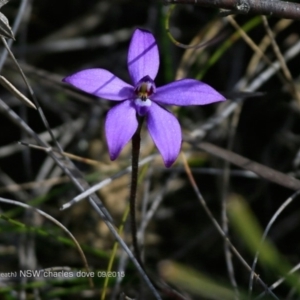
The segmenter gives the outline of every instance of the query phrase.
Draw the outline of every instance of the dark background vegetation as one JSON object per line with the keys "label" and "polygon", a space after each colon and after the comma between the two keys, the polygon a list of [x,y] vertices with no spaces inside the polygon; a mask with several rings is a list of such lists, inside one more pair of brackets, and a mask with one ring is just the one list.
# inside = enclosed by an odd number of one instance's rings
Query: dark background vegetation
{"label": "dark background vegetation", "polygon": [[[97,167],[81,162],[75,162],[91,185],[108,177],[130,165],[130,149],[126,148],[115,162],[109,162],[103,128],[106,113],[112,103],[72,89],[61,82],[62,78],[79,70],[94,67],[106,68],[129,83],[126,61],[128,45],[134,28],[141,27],[152,31],[160,47],[161,66],[156,82],[158,87],[175,79],[182,58],[186,51],[172,43],[167,34],[164,22],[168,8],[159,1],[36,0],[28,2],[28,8],[17,34],[12,49],[31,83],[52,129],[67,124],[57,140],[69,135],[70,139],[63,147],[65,151],[102,162],[102,166]],[[158,280],[161,276],[188,299],[214,299],[212,295],[204,295],[183,284],[181,279],[170,278],[164,273],[162,261],[178,262],[183,268],[190,268],[231,289],[224,253],[224,241],[199,203],[184,170],[181,157],[171,169],[165,169],[159,157],[147,168],[139,186],[139,211],[143,198],[148,197],[151,203],[160,193],[163,199],[145,232],[144,262],[152,277]],[[254,51],[239,37],[207,71],[201,79],[225,95],[231,101],[242,103],[231,150],[257,162],[298,178],[300,164],[295,161],[300,144],[299,104],[275,74],[259,88],[260,97],[249,95],[245,99],[238,94],[237,82],[244,77]],[[2,113],[0,123],[0,196],[28,203],[43,210],[59,220],[69,229],[83,246],[92,271],[106,270],[114,240],[106,227],[85,200],[65,211],[59,211],[61,206],[79,193],[61,172],[51,173],[52,164],[44,175],[38,175],[45,166],[47,157],[44,152],[17,145],[18,140],[28,141],[27,136]],[[0,272],[17,271],[21,269],[42,269],[60,266],[70,267],[74,271],[84,269],[76,248],[60,239],[65,234],[56,226],[35,213],[0,203]],[[199,189],[218,222],[221,222],[221,200],[238,196],[247,202],[259,225],[264,228],[279,207],[294,191],[256,176],[249,176],[244,172],[232,173],[228,184],[224,186],[225,161],[183,143],[183,150],[187,156]],[[90,289],[86,279],[58,281],[42,281],[38,289],[29,285],[36,280],[30,278],[20,288],[21,278],[0,279],[0,299],[98,299],[103,285],[102,278],[95,278],[96,289]],[[275,249],[293,266],[299,262],[299,235],[300,211],[297,198],[278,218],[269,234]],[[216,26],[220,19],[216,10],[179,4],[171,16],[170,31],[179,42],[187,44],[207,26]],[[126,206],[129,189],[129,174],[100,191],[99,195],[119,226]],[[185,136],[202,127],[214,114],[219,115],[225,107],[223,103],[209,106],[180,108],[176,111]],[[115,280],[110,281],[107,300],[114,295],[117,300],[122,293],[137,299],[154,299],[141,280],[131,262],[127,261],[124,268],[126,276],[118,288],[114,288]],[[224,18],[221,32],[225,33],[219,41],[202,50],[186,72],[187,77],[195,78],[212,56],[231,36],[235,30]],[[0,97],[38,133],[46,131],[36,111],[26,108],[4,89],[0,88]],[[227,149],[232,125],[230,116],[222,121],[206,134],[204,140]],[[276,40],[283,54],[299,40],[299,22],[295,21],[277,34]],[[246,261],[251,265],[254,254],[229,221],[229,237]],[[233,254],[233,262],[237,283],[242,292],[247,291],[250,274]],[[9,59],[1,72],[23,92],[27,93],[24,83]],[[269,286],[280,277],[268,264],[261,263],[256,271]],[[13,25],[20,4],[20,0],[12,0],[1,9]],[[293,294],[291,285],[284,285],[275,291],[280,299],[299,299],[299,293]],[[287,63],[297,88],[299,83],[299,55]],[[156,151],[145,129],[143,133],[142,158]],[[247,33],[258,45],[266,33],[261,23]],[[41,182],[28,189],[8,190],[11,185],[37,181]],[[260,60],[257,72],[251,75],[251,81],[268,67]],[[44,180],[51,177],[62,178],[62,183],[45,185]],[[237,16],[236,21],[242,26],[255,16]],[[117,270],[123,252],[119,249],[112,270]],[[271,46],[265,52],[271,61],[277,61]],[[129,225],[128,221],[124,235],[125,241],[130,244]],[[259,294],[263,289],[255,282],[253,294]],[[269,18],[271,29],[280,19]],[[13,223],[13,219],[30,227],[22,227]],[[232,164],[231,171],[242,170]],[[76,39],[81,47],[71,46]],[[82,122],[78,129],[72,122]],[[12,146],[8,153],[4,152],[8,145]],[[95,42],[101,36],[103,41]]]}

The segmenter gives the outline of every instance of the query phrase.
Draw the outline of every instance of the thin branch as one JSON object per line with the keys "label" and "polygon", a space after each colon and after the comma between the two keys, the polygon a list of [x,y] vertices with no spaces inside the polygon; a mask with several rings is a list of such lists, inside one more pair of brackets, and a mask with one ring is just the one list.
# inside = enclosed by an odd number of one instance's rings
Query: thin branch
{"label": "thin branch", "polygon": [[[83,192],[68,202],[63,205],[59,210],[63,210],[67,209],[76,203],[88,197],[105,186],[109,184],[115,179],[120,177],[132,171],[132,167],[131,166],[110,177],[105,179],[93,186],[87,189]],[[152,155],[145,158],[139,162],[139,167],[144,165],[153,160],[156,156],[157,155]]]}
{"label": "thin branch", "polygon": [[281,1],[259,0],[261,1],[253,0],[195,0],[164,0],[164,4],[192,4],[200,6],[228,10],[228,14],[249,14],[268,15],[277,17],[282,18],[300,20],[300,4],[296,3]]}
{"label": "thin branch", "polygon": [[138,235],[139,241],[144,235],[144,233],[148,225],[152,219],[158,208],[164,198],[165,194],[166,194],[170,187],[170,184],[178,174],[178,170],[174,170],[169,177],[166,182],[161,189],[160,193],[155,197],[153,201],[146,214],[143,216],[141,224],[139,230]]}
{"label": "thin branch", "polygon": [[[257,72],[260,60],[261,60],[261,55],[257,53],[254,53],[248,65],[246,73],[246,77],[249,79],[252,77],[255,72]],[[280,33],[284,31],[284,30],[294,22],[293,20],[281,19],[283,20],[279,20],[273,27],[272,30],[274,38]],[[258,46],[261,50],[264,54],[270,45],[271,44],[271,40],[268,35],[265,35],[260,42]],[[260,70],[263,70],[260,66]]]}
{"label": "thin branch", "polygon": [[[286,277],[282,277],[279,279],[269,287],[270,290],[274,290],[276,288],[282,283],[286,280]],[[299,263],[288,272],[288,275],[294,273],[300,269],[300,263]],[[262,292],[259,296],[254,299],[256,300],[261,299],[266,295],[266,291]]]}
{"label": "thin branch", "polygon": [[198,143],[191,140],[184,140],[189,143],[195,147],[196,149],[200,149],[213,155],[223,159],[232,163],[240,167],[253,172],[259,176],[265,179],[283,186],[296,191],[300,189],[300,181],[295,178],[261,164],[251,160],[247,158],[237,154],[231,151],[229,151],[217,146],[206,142],[202,142]]}
{"label": "thin branch", "polygon": [[24,104],[31,108],[37,109],[36,108],[36,106],[23,94],[9,81],[4,77],[0,75],[0,84],[10,92]]}
{"label": "thin branch", "polygon": [[288,68],[284,58],[276,41],[273,33],[269,25],[267,18],[264,16],[262,16],[263,24],[265,28],[266,32],[270,39],[273,49],[274,52],[280,64],[280,66],[286,79],[288,84],[288,88],[291,92],[298,102],[299,105],[300,103],[300,95],[297,90],[297,88],[294,83],[293,80],[291,73]]}
{"label": "thin branch", "polygon": [[249,294],[251,297],[253,287],[253,283],[254,279],[255,269],[258,259],[260,252],[261,247],[265,240],[272,226],[278,217],[285,209],[288,205],[292,203],[293,200],[300,194],[300,190],[299,190],[296,192],[285,201],[277,210],[267,225],[260,242],[260,245],[255,255],[255,257],[252,266],[252,270],[250,275],[249,288]]}
{"label": "thin branch", "polygon": [[[239,25],[232,16],[228,16],[227,19],[230,23],[239,33],[244,40],[254,52],[258,54],[268,65],[275,68],[270,60],[264,53],[250,37]],[[291,76],[289,77],[291,78],[285,77],[280,73],[278,68],[276,71],[278,77],[284,85],[286,85],[288,90],[289,90],[294,98],[295,94],[295,89],[292,87],[290,82],[292,81]],[[279,62],[281,61],[280,60],[277,56]],[[283,57],[282,60],[284,60]]]}
{"label": "thin branch", "polygon": [[[98,161],[84,157],[79,156],[63,151],[62,150],[61,154],[73,160],[90,165],[101,167],[102,172],[105,171],[113,169],[107,164],[99,161]],[[20,141],[19,144],[35,149],[45,151],[46,153],[50,151],[57,153],[60,153],[56,148],[50,147],[47,148],[42,146],[32,144],[25,142]]]}

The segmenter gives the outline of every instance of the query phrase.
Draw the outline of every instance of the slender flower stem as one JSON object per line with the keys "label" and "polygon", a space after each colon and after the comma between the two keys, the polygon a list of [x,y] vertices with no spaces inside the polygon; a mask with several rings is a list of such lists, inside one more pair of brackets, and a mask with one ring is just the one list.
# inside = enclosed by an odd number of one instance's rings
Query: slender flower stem
{"label": "slender flower stem", "polygon": [[135,208],[136,198],[138,179],[138,166],[140,150],[140,144],[141,138],[140,134],[143,121],[143,117],[138,119],[139,124],[137,129],[132,139],[132,167],[131,180],[130,197],[129,201],[130,205],[131,227],[131,230],[133,247],[136,258],[141,265],[142,267],[141,257],[137,239],[136,219]]}

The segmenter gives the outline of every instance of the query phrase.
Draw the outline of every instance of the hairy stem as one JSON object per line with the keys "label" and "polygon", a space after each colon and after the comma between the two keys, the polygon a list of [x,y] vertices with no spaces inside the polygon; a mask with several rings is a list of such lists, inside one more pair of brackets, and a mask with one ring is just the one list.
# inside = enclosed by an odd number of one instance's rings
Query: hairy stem
{"label": "hairy stem", "polygon": [[140,148],[140,144],[141,138],[140,134],[143,121],[143,117],[138,119],[139,124],[137,129],[132,139],[132,169],[131,178],[130,199],[129,197],[130,205],[131,228],[131,230],[133,247],[136,258],[142,266],[140,252],[137,239],[136,219],[135,208],[136,198],[138,179],[138,167]]}

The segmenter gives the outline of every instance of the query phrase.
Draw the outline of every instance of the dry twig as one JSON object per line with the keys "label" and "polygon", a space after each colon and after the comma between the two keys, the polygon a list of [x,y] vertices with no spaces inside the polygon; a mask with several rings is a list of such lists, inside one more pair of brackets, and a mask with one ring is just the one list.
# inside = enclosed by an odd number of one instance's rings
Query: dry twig
{"label": "dry twig", "polygon": [[251,0],[192,0],[164,0],[164,4],[192,4],[200,6],[227,10],[226,15],[231,14],[252,14],[267,15],[290,19],[300,20],[300,4],[296,3],[281,1],[259,0],[261,1]]}

